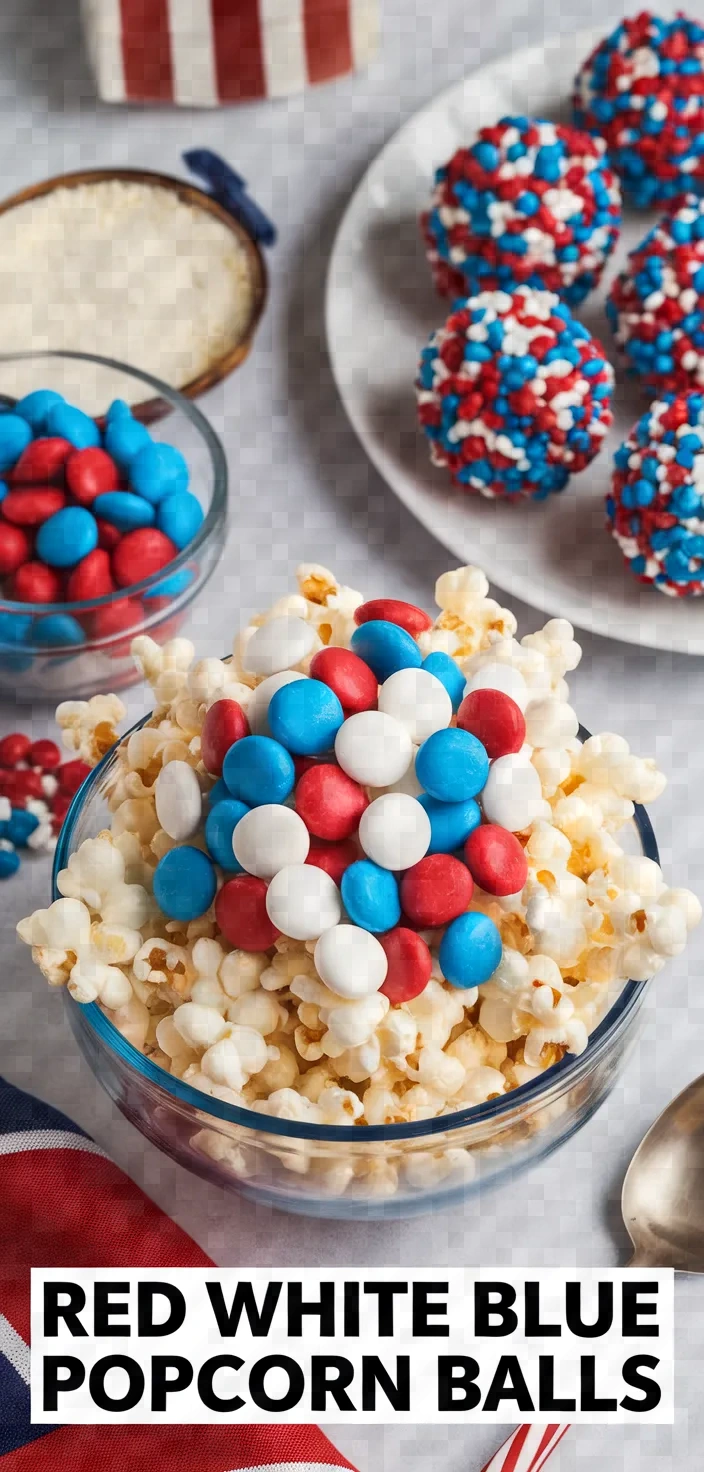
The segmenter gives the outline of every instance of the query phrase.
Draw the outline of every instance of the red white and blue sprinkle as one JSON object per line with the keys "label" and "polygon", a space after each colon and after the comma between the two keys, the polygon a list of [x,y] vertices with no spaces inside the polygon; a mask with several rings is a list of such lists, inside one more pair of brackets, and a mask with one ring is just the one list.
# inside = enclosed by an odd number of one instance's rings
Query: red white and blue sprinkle
{"label": "red white and blue sprinkle", "polygon": [[643,582],[672,597],[701,596],[704,591],[704,394],[692,392],[685,395],[666,395],[643,415],[616,454],[612,490],[606,501],[608,525],[631,571]]}
{"label": "red white and blue sprinkle", "polygon": [[674,211],[664,217],[629,256],[628,268],[615,277],[605,309],[630,370],[641,378],[645,387],[659,395],[704,386],[704,200],[690,194]]}

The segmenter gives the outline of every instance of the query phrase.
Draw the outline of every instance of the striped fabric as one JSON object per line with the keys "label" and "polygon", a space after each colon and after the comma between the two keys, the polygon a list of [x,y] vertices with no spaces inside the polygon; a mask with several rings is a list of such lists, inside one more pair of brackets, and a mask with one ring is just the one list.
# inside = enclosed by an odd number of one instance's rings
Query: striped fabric
{"label": "striped fabric", "polygon": [[171,103],[189,106],[212,106],[300,92],[310,84],[327,81],[368,63],[377,46],[378,0],[83,0],[84,24],[100,97],[105,101]]}
{"label": "striped fabric", "polygon": [[209,1258],[171,1221],[69,1119],[0,1079],[0,1472],[354,1472],[319,1429],[311,1426],[96,1426],[56,1428],[31,1425],[29,1381],[30,1267],[132,1267],[209,1266]]}
{"label": "striped fabric", "polygon": [[540,1472],[569,1428],[568,1424],[556,1425],[523,1425],[517,1428],[503,1444],[483,1469],[483,1472]]}

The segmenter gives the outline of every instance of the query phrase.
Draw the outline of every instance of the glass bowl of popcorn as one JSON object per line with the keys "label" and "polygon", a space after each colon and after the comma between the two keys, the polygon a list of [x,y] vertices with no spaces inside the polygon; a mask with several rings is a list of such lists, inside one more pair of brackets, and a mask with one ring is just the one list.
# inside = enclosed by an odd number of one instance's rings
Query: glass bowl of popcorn
{"label": "glass bowl of popcorn", "polygon": [[[195,1173],[264,1204],[303,1214],[370,1219],[434,1210],[508,1180],[558,1147],[583,1125],[610,1091],[638,1034],[638,1019],[653,975],[684,946],[702,911],[692,894],[666,887],[646,807],[664,788],[662,773],[612,732],[589,737],[568,703],[566,679],[581,655],[569,624],[558,619],[518,641],[514,616],[489,598],[486,581],[476,569],[459,569],[438,580],[436,619],[401,603],[369,604],[321,567],[300,568],[298,589],[235,636],[231,658],[199,661],[184,638],[160,647],[142,636],[132,651],[154,691],[155,711],[107,751],[123,709],[116,696],[66,703],[56,712],[70,750],[97,765],[76,797],[61,832],[55,858],[53,902],[17,927],[51,986],[63,987],[70,1024],[96,1078],[146,1138]],[[433,771],[431,742],[453,751],[480,710],[512,714],[523,743],[509,761],[496,753],[497,722],[482,727],[491,759],[479,798],[482,811],[463,851],[475,887],[454,920],[424,929],[412,906],[418,878],[436,863],[460,867],[456,837],[414,864],[402,855],[394,872],[368,857],[394,838],[386,826],[363,821],[389,795],[367,777],[363,819],[336,884],[319,859],[282,865],[278,845],[299,840],[302,811],[314,832],[319,821],[308,802],[317,762],[300,763],[287,796],[239,813],[246,748],[275,757],[277,782],[283,769],[282,718],[308,702],[328,711],[330,680],[351,700],[363,648],[374,677],[368,695],[397,756],[404,743],[393,723],[416,723],[395,812],[416,801],[441,825],[457,818],[456,806],[420,787],[447,781],[452,761]],[[474,834],[497,830],[499,819],[525,867],[520,891],[507,893],[475,859]],[[378,783],[384,742],[353,746],[354,714],[337,727],[345,734],[322,759],[328,775],[372,762]],[[417,677],[427,701],[391,709],[393,696],[423,664],[457,690],[456,711],[440,720],[438,691]],[[397,883],[404,901],[400,924],[360,926],[359,904],[380,904]],[[288,872],[288,900],[304,886],[307,908],[288,928],[265,929],[281,900],[279,875]],[[272,879],[259,878],[251,833],[276,818]],[[352,975],[335,969],[330,958],[343,931],[356,932]],[[382,952],[389,964],[371,986],[364,968]],[[261,670],[284,642],[288,661],[274,674]],[[405,658],[401,687],[388,669],[390,651]],[[416,626],[410,642],[388,629],[394,618]],[[170,888],[169,876],[185,872],[190,885]],[[327,908],[322,921],[310,897],[323,894]],[[357,865],[368,882],[362,892],[350,878]],[[419,954],[429,963],[419,985],[414,976]],[[212,866],[212,890],[197,893]],[[435,729],[422,739],[420,717]],[[230,832],[231,856],[220,846]]]}
{"label": "glass bowl of popcorn", "polygon": [[[212,574],[224,546],[227,509],[227,466],[221,443],[202,412],[184,396],[151,375],[105,358],[70,351],[0,355],[0,694],[15,701],[45,702],[123,688],[140,677],[130,654],[131,639],[141,632],[161,644],[173,638]],[[147,401],[162,406],[156,419]]]}

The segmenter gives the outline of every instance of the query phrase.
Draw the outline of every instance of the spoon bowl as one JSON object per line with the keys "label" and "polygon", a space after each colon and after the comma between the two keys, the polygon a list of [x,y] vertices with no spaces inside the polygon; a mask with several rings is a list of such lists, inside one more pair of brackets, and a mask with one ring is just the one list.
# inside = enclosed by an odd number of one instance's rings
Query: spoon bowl
{"label": "spoon bowl", "polygon": [[622,1193],[622,1214],[635,1251],[628,1266],[669,1267],[688,1273],[704,1273],[704,1079],[703,1075],[687,1086],[667,1107],[650,1128],[633,1157],[625,1178]]}

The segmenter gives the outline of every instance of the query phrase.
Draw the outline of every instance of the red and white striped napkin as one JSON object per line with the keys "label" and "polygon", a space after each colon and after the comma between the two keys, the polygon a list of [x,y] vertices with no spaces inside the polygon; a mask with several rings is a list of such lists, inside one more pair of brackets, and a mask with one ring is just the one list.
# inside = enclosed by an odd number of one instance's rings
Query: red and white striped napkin
{"label": "red and white striped napkin", "polygon": [[107,102],[152,102],[204,107],[301,92],[310,84],[330,80],[365,65],[376,50],[378,35],[378,0],[83,0],[84,26],[100,97]]}

